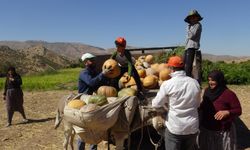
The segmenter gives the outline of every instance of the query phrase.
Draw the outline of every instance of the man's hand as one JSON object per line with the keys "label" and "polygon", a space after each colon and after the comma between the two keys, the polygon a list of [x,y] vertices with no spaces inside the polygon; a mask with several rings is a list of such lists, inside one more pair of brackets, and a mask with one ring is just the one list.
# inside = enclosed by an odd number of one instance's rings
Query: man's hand
{"label": "man's hand", "polygon": [[104,69],[103,68],[102,73],[104,75],[108,75],[106,74],[110,73],[111,69],[106,69],[108,68]]}
{"label": "man's hand", "polygon": [[230,114],[231,113],[227,110],[221,110],[223,111],[218,111],[214,116],[215,119],[217,120],[221,120],[229,116]]}

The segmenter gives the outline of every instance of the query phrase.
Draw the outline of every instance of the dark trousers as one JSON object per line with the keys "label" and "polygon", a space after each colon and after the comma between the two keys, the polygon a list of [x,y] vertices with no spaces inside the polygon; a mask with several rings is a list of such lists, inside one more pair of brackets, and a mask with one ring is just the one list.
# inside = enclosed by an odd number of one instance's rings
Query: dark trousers
{"label": "dark trousers", "polygon": [[15,88],[11,89],[8,89],[6,93],[6,104],[7,114],[8,124],[11,124],[14,113],[16,111],[20,112],[24,120],[25,118],[26,120],[26,117],[23,106],[23,93],[21,89],[19,88]]}
{"label": "dark trousers", "polygon": [[176,135],[169,132],[167,128],[165,131],[165,149],[168,150],[198,150],[197,141],[196,143],[197,134],[181,135]]}
{"label": "dark trousers", "polygon": [[[202,77],[202,58],[201,51],[198,50],[193,48],[188,48],[190,49],[185,50],[184,57],[184,62],[185,66],[184,68],[187,76],[195,78],[201,85]],[[193,68],[193,64],[195,58],[196,62],[195,68]]]}
{"label": "dark trousers", "polygon": [[[14,113],[14,111],[12,110],[7,110],[7,121],[10,125],[11,124]],[[18,110],[21,114],[24,120],[25,118],[26,120],[26,116],[24,110],[25,109],[20,109],[22,110]]]}

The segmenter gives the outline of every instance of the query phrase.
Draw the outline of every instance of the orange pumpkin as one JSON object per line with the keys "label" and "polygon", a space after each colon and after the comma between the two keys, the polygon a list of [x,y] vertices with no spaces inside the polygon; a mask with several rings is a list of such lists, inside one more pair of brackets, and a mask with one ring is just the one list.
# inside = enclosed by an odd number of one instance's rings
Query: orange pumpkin
{"label": "orange pumpkin", "polygon": [[117,95],[117,91],[114,87],[110,86],[102,86],[100,87],[99,87],[97,91],[97,95],[103,95],[107,97],[116,97]]}
{"label": "orange pumpkin", "polygon": [[159,64],[158,70],[159,68],[158,72],[159,70],[159,72],[164,69],[168,69],[168,67],[166,63],[163,63]]}
{"label": "orange pumpkin", "polygon": [[158,77],[154,75],[148,75],[150,76],[146,76],[143,81],[143,85],[145,88],[152,89],[157,87],[158,83]]}
{"label": "orange pumpkin", "polygon": [[151,64],[151,68],[154,70],[158,72],[158,70],[159,64],[157,63],[153,63],[155,64]]}
{"label": "orange pumpkin", "polygon": [[110,71],[109,73],[105,75],[107,78],[115,78],[119,76],[121,72],[120,67],[118,65],[117,61],[113,59],[109,59],[105,61],[102,67],[102,70],[107,69],[111,70]]}
{"label": "orange pumpkin", "polygon": [[167,80],[171,78],[170,76],[170,72],[171,73],[169,69],[165,68],[166,69],[161,70],[159,74],[159,79],[163,81]]}

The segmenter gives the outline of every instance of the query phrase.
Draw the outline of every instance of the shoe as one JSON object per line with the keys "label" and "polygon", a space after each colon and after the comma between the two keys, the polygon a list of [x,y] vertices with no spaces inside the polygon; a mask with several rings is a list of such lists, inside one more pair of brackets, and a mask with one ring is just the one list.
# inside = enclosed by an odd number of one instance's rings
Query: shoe
{"label": "shoe", "polygon": [[29,120],[27,119],[23,119],[22,123],[28,123]]}
{"label": "shoe", "polygon": [[7,123],[5,127],[7,127],[11,126],[11,123]]}

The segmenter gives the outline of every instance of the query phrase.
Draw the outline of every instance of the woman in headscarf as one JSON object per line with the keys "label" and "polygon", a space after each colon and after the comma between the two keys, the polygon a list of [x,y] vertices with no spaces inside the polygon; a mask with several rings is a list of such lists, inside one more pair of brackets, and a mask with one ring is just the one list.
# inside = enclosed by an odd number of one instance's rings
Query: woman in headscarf
{"label": "woman in headscarf", "polygon": [[15,111],[16,111],[20,112],[23,118],[23,123],[29,122],[28,121],[26,118],[26,117],[23,106],[23,93],[21,88],[22,82],[21,76],[17,73],[14,67],[9,67],[7,73],[5,85],[4,94],[4,100],[6,100],[7,118],[7,123],[6,127],[10,126],[11,124],[13,115]]}
{"label": "woman in headscarf", "polygon": [[241,115],[242,111],[240,103],[235,93],[228,88],[225,81],[223,72],[217,70],[213,70],[208,76],[208,86],[205,90],[203,97],[203,100],[200,106],[200,129],[199,142],[201,150],[236,150],[236,133],[233,121],[237,117]]}

